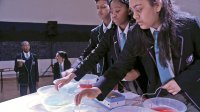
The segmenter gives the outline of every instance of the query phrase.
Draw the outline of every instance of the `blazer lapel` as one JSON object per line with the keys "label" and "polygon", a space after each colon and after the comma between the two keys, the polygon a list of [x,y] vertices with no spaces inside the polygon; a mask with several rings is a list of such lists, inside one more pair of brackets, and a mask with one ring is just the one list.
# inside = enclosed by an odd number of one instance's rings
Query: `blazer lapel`
{"label": "blazer lapel", "polygon": [[116,57],[118,58],[121,51],[120,48],[119,43],[117,37],[117,31],[116,29],[114,36],[113,37],[114,49]]}
{"label": "blazer lapel", "polygon": [[173,60],[174,70],[175,74],[178,74],[181,68],[181,63],[183,51],[183,44],[184,40],[182,36],[179,35],[178,38],[178,45],[179,43],[178,47],[179,45],[178,53],[179,57],[174,57],[173,55],[172,60]]}
{"label": "blazer lapel", "polygon": [[64,68],[64,71],[67,70],[66,66],[67,68],[67,63],[68,62],[64,61],[64,66],[63,64]]}
{"label": "blazer lapel", "polygon": [[156,65],[155,53],[154,48],[154,40],[150,30],[146,30],[145,32],[147,36],[147,39],[149,42],[147,46],[147,51],[154,63]]}
{"label": "blazer lapel", "polygon": [[100,42],[101,39],[103,34],[104,34],[103,29],[103,24],[101,24],[99,29],[97,37],[99,42]]}
{"label": "blazer lapel", "polygon": [[21,56],[21,58],[24,60],[26,60],[24,53],[22,51]]}
{"label": "blazer lapel", "polygon": [[33,60],[33,55],[34,54],[30,53],[30,57],[31,63],[30,73],[31,73],[33,64],[34,61],[35,64],[34,58]]}

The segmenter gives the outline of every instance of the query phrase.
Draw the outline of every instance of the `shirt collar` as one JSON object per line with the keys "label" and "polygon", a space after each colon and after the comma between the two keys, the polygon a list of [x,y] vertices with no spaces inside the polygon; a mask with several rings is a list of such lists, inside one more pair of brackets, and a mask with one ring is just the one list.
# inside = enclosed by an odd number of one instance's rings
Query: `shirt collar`
{"label": "shirt collar", "polygon": [[30,52],[25,53],[23,50],[24,55],[25,54],[29,53],[27,54],[30,55]]}
{"label": "shirt collar", "polygon": [[58,64],[60,64],[62,67],[64,65],[64,61]]}
{"label": "shirt collar", "polygon": [[107,29],[111,29],[112,25],[112,19],[108,25],[107,27],[103,22],[103,32],[105,33]]}
{"label": "shirt collar", "polygon": [[153,33],[155,30],[157,31],[161,31],[160,30],[162,26],[161,24],[157,29],[156,29],[152,27],[150,27],[150,30],[153,35]]}
{"label": "shirt collar", "polygon": [[119,26],[117,27],[118,33],[119,34],[123,32],[124,34],[125,32],[126,38],[127,36],[127,35],[129,27],[129,23],[128,23],[125,29],[124,30],[124,31],[121,30]]}

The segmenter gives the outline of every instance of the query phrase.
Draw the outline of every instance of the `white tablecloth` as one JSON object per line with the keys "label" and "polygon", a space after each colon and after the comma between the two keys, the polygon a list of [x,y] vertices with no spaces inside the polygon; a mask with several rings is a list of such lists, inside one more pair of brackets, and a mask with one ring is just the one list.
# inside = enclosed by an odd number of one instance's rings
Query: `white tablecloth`
{"label": "white tablecloth", "polygon": [[[41,98],[42,100],[41,95],[40,97],[38,93],[32,93],[34,94],[30,94],[25,96],[20,97],[10,100],[0,103],[0,112],[48,112],[41,103]],[[102,108],[108,112],[110,111],[98,103],[94,101],[90,101],[90,104],[91,102],[93,106],[100,108]]]}

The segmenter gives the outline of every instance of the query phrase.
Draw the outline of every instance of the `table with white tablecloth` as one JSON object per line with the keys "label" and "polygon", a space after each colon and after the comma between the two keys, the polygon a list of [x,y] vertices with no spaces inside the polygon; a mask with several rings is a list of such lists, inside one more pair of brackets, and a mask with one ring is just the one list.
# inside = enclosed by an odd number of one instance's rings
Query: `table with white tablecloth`
{"label": "table with white tablecloth", "polygon": [[[24,96],[12,99],[13,100],[10,100],[0,103],[0,112],[48,112],[42,104],[41,101],[42,100],[41,95],[40,97],[38,93],[35,93],[31,94]],[[90,100],[90,104],[95,107],[100,108],[108,112],[109,112],[109,109],[105,108],[105,107],[98,103],[93,100]]]}

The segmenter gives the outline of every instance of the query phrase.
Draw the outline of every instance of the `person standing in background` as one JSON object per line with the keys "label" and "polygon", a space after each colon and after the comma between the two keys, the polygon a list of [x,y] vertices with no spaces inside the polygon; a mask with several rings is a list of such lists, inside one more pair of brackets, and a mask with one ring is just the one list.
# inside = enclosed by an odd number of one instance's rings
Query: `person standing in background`
{"label": "person standing in background", "polygon": [[54,62],[53,69],[53,76],[54,80],[58,79],[62,77],[61,74],[61,72],[65,71],[65,70],[70,68],[71,66],[71,64],[69,60],[68,59],[67,53],[64,51],[59,51],[56,53],[56,57],[54,58],[58,61],[55,63]]}
{"label": "person standing in background", "polygon": [[36,88],[38,84],[39,80],[38,63],[37,57],[36,54],[31,53],[30,50],[30,45],[28,41],[23,41],[21,44],[22,52],[20,53],[16,56],[14,68],[15,72],[19,72],[18,80],[20,88],[20,96],[28,95],[27,94],[27,89],[29,88],[30,93],[32,93],[36,92]]}

